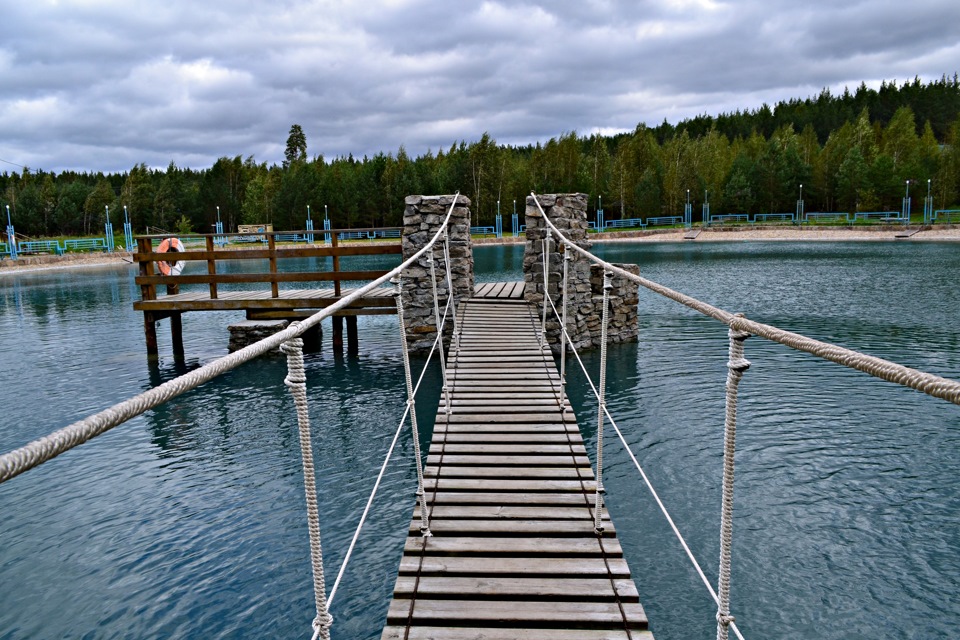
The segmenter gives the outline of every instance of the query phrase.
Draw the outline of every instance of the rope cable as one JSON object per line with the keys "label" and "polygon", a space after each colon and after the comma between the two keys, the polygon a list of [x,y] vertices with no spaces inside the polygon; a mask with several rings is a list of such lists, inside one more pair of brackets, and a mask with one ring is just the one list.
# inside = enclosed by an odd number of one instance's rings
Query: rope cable
{"label": "rope cable", "polygon": [[400,332],[401,349],[408,400],[407,401],[410,410],[408,414],[410,418],[417,476],[417,488],[416,495],[420,504],[421,514],[421,531],[424,537],[428,537],[432,535],[429,528],[429,522],[426,504],[426,498],[423,486],[423,464],[419,439],[419,432],[415,408],[415,401],[411,376],[408,348],[403,310],[402,281],[401,277],[397,276],[392,280],[396,288],[396,300],[398,320]]}
{"label": "rope cable", "polygon": [[[604,406],[604,413],[622,444],[624,449],[636,468],[657,505],[711,597],[718,606],[719,598],[716,592],[666,507],[643,468],[629,446],[623,434],[608,408]],[[567,341],[571,346],[571,350],[594,396],[599,400],[599,392],[592,379],[571,337],[567,334]],[[734,621],[729,624],[739,640],[744,639]],[[551,305],[555,315],[559,314],[551,300]],[[566,332],[565,326],[562,331]]]}
{"label": "rope cable", "polygon": [[750,334],[729,328],[728,332],[729,344],[728,374],[726,384],[724,445],[720,537],[720,555],[718,585],[717,640],[727,640],[730,623],[734,622],[734,618],[730,613],[730,586],[733,518],[735,442],[737,423],[737,396],[739,384],[745,371],[749,368],[750,362],[744,358],[744,342]]}
{"label": "rope cable", "polygon": [[[380,485],[400,434],[405,423],[410,408],[409,404],[406,404],[393,438],[364,509],[334,583],[327,600],[328,608],[332,607],[335,595],[344,575],[360,534]],[[416,397],[439,341],[440,332],[434,342],[413,391],[414,397]],[[449,299],[441,322],[441,328],[445,325],[449,305]]]}
{"label": "rope cable", "polygon": [[313,622],[314,638],[329,640],[333,618],[329,613],[325,590],[325,586],[315,471],[312,451],[310,422],[306,388],[306,378],[303,353],[303,340],[298,337],[284,342],[279,349],[287,356],[288,375],[283,380],[293,397],[297,415],[307,513],[309,540],[315,601],[316,616]]}
{"label": "rope cable", "polygon": [[735,329],[782,344],[795,350],[805,352],[881,379],[914,389],[931,396],[943,399],[960,406],[960,382],[907,367],[903,365],[771,326],[739,316],[629,272],[597,257],[568,240],[547,217],[535,194],[531,194],[546,222],[557,234],[563,244],[577,252],[591,262],[663,296],[719,321]]}

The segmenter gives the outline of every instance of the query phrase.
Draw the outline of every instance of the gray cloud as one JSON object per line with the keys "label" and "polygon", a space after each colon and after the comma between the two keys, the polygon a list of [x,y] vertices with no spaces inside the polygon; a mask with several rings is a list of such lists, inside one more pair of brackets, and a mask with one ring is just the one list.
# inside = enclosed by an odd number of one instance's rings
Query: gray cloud
{"label": "gray cloud", "polygon": [[527,144],[574,130],[579,132],[631,130],[641,121],[652,125],[707,113],[756,108],[760,104],[883,79],[935,78],[956,72],[960,51],[952,26],[960,22],[960,4],[943,0],[919,0],[908,5],[885,0],[848,3],[739,0],[666,0],[635,2],[600,0],[449,2],[434,0],[235,2],[194,3],[177,0],[151,6],[107,1],[18,3],[0,10],[5,28],[0,50],[0,158],[34,168],[118,171],[143,161],[151,166],[210,166],[218,156],[253,155],[258,161],[279,162],[291,123],[303,125],[311,154],[361,156],[405,147],[412,156],[478,138],[486,130],[501,143]]}

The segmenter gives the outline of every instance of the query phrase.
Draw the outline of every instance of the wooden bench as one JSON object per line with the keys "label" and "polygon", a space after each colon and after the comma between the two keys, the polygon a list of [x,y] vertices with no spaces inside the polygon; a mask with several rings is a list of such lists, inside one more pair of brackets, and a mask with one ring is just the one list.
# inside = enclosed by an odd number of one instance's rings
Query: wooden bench
{"label": "wooden bench", "polygon": [[64,248],[60,246],[59,241],[53,240],[44,240],[42,241],[22,241],[18,243],[17,251],[23,254],[46,253],[54,253],[61,256],[64,252]]}
{"label": "wooden bench", "polygon": [[107,247],[105,238],[84,238],[82,239],[68,239],[64,241],[64,251],[106,251]]}

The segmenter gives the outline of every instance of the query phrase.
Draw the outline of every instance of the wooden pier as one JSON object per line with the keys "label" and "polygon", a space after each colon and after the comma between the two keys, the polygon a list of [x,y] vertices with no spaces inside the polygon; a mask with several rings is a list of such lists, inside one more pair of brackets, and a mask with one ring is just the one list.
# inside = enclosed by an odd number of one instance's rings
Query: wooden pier
{"label": "wooden pier", "polygon": [[[170,318],[174,355],[183,358],[182,315],[187,312],[207,311],[244,310],[248,319],[296,319],[306,317],[336,302],[356,289],[340,285],[344,282],[369,281],[386,274],[385,270],[350,271],[341,269],[341,259],[347,257],[385,255],[400,255],[402,251],[399,240],[340,245],[338,236],[342,233],[382,232],[386,229],[312,232],[319,244],[281,244],[276,240],[291,233],[265,232],[262,236],[265,242],[258,241],[249,247],[224,247],[216,244],[220,238],[249,238],[241,234],[209,234],[190,236],[192,240],[202,240],[204,247],[178,252],[159,253],[152,244],[170,236],[141,236],[137,238],[138,250],[133,259],[139,263],[139,276],[135,279],[141,290],[141,300],[134,303],[134,309],[143,312],[145,336],[148,354],[157,355],[156,321]],[[350,351],[356,350],[357,334],[356,315],[396,314],[396,305],[392,287],[382,287],[369,293],[333,318],[333,341],[335,346],[343,345],[343,323],[346,318]],[[181,275],[164,275],[158,272],[157,262],[175,260],[198,261],[204,264],[200,273],[194,268]],[[291,271],[280,266],[288,259],[329,259],[330,270]],[[225,273],[225,261],[259,261],[267,261],[267,272]],[[320,288],[299,288],[305,283],[319,283]],[[166,295],[157,295],[160,285],[166,285]],[[180,286],[199,285],[181,293]],[[323,244],[324,236],[330,236],[330,245]]]}
{"label": "wooden pier", "polygon": [[461,307],[462,338],[459,354],[451,353],[447,371],[452,414],[441,399],[425,471],[425,484],[432,537],[421,536],[419,508],[414,511],[382,640],[584,640],[619,639],[653,640],[612,523],[605,514],[601,534],[594,529],[595,478],[574,415],[565,397],[560,403],[560,381],[551,352],[538,346],[540,323],[532,307],[513,296],[516,288],[478,288],[479,296]]}

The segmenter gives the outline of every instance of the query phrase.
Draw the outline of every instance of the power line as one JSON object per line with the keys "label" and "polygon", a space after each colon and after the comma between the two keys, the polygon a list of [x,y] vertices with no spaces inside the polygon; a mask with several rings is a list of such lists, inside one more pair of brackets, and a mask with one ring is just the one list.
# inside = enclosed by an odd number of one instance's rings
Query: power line
{"label": "power line", "polygon": [[26,169],[27,167],[14,162],[8,161],[2,158],[0,158],[0,162],[6,163],[15,166],[19,167],[23,169]]}

